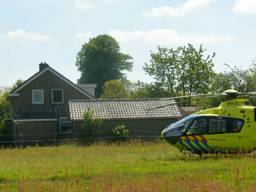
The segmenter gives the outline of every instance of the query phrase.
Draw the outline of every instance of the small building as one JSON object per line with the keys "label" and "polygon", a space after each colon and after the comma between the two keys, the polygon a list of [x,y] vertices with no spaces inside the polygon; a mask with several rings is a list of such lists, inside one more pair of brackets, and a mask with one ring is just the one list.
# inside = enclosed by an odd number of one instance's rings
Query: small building
{"label": "small building", "polygon": [[39,66],[39,71],[27,80],[20,86],[11,92],[9,98],[11,105],[12,125],[14,140],[41,140],[61,138],[72,136],[72,124],[70,120],[68,105],[68,101],[71,99],[75,99],[94,100],[94,90],[96,86],[91,84],[87,85],[82,85],[80,86],[75,84],[45,63],[41,63]]}
{"label": "small building", "polygon": [[135,137],[155,137],[160,136],[161,131],[168,125],[178,120],[182,115],[176,103],[173,99],[139,99],[137,100],[69,100],[69,107],[70,117],[73,122],[73,128],[74,134],[78,134],[83,120],[83,116],[85,112],[89,110],[92,111],[94,117],[102,120],[102,125],[96,132],[95,137],[112,137],[112,129],[119,125],[125,125],[129,130],[130,136]]}

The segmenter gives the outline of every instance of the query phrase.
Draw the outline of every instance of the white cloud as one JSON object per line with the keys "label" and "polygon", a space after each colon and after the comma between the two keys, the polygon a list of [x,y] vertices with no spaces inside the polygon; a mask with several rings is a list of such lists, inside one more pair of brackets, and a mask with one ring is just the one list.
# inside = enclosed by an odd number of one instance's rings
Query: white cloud
{"label": "white cloud", "polygon": [[18,29],[16,30],[7,32],[6,36],[8,39],[20,41],[29,41],[44,42],[48,41],[52,38],[50,36],[41,34],[34,32],[27,32],[22,29]]}
{"label": "white cloud", "polygon": [[76,10],[83,12],[87,10],[93,6],[92,1],[93,0],[74,0],[74,4],[73,5]]}
{"label": "white cloud", "polygon": [[217,43],[228,42],[233,40],[233,38],[226,36],[219,36],[215,34],[209,33],[195,34],[197,33],[180,33],[172,29],[168,28],[159,28],[161,29],[156,29],[144,31],[138,30],[134,31],[130,31],[114,30],[110,31],[110,35],[114,36],[119,41],[122,43],[132,43],[139,42],[147,44],[160,45],[177,45],[190,43],[195,44],[210,44]]}
{"label": "white cloud", "polygon": [[186,2],[180,5],[175,7],[173,6],[161,6],[153,8],[151,10],[143,12],[143,15],[146,17],[171,17],[182,16],[188,14],[201,8],[207,7],[208,6],[213,2],[215,2],[215,0],[187,0]]}
{"label": "white cloud", "polygon": [[81,33],[78,33],[75,35],[80,41],[85,42],[89,41],[89,39],[93,37],[93,34],[90,32],[85,32]]}
{"label": "white cloud", "polygon": [[256,14],[256,0],[237,0],[234,5],[233,7],[233,11],[237,13],[244,14]]}

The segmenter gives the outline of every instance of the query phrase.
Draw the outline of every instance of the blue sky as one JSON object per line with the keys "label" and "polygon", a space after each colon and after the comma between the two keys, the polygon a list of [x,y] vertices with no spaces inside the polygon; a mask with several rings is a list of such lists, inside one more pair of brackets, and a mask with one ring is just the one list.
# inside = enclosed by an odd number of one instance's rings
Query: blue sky
{"label": "blue sky", "polygon": [[151,81],[150,77],[146,75],[142,68],[150,57],[150,50],[154,51],[158,45],[173,48],[190,43],[196,46],[203,44],[208,53],[217,52],[214,60],[216,72],[225,70],[224,63],[245,69],[249,67],[256,56],[256,0],[139,0],[41,0],[0,0],[0,60],[1,64],[0,79],[0,86],[10,86],[18,79],[25,79],[37,72],[39,63],[44,61],[74,82],[79,78],[80,74],[77,70],[75,64],[77,52],[81,49],[82,44],[91,38],[100,34],[109,34],[113,36],[119,41],[122,52],[130,54],[134,59],[134,65],[133,72],[127,74],[128,79],[133,81],[140,80],[147,82]]}

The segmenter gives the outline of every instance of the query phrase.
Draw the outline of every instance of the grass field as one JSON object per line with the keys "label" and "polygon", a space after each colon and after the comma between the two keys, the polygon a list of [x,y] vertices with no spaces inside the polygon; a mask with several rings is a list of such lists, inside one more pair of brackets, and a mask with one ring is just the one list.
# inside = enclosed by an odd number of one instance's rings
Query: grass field
{"label": "grass field", "polygon": [[88,147],[84,147],[73,145],[65,145],[54,147],[28,147],[24,149],[1,149],[0,154],[0,190],[3,191],[256,191],[256,154],[218,155],[207,156],[202,159],[195,157],[191,159],[181,159],[179,151],[164,142],[149,143],[145,142],[133,142],[122,144],[96,144]]}

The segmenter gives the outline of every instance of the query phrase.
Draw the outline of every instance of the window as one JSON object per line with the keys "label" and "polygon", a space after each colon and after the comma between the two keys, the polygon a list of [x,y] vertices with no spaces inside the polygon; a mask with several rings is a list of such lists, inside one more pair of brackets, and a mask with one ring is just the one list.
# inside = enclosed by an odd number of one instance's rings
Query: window
{"label": "window", "polygon": [[67,117],[60,117],[59,122],[59,129],[60,133],[64,134],[71,133],[72,131],[72,124],[70,120],[69,121]]}
{"label": "window", "polygon": [[192,135],[203,134],[207,134],[208,122],[207,118],[205,117],[199,117],[201,118],[197,118],[192,121],[187,132],[187,135]]}
{"label": "window", "polygon": [[63,89],[52,89],[52,104],[63,104],[64,102],[64,98]]}
{"label": "window", "polygon": [[42,89],[32,89],[32,104],[44,104],[44,90]]}
{"label": "window", "polygon": [[210,118],[209,121],[209,134],[220,133],[231,133],[240,132],[241,128],[243,127],[244,121],[240,119],[230,118]]}
{"label": "window", "polygon": [[209,121],[209,134],[216,133],[222,133],[226,132],[227,123],[227,119],[214,118],[210,118]]}
{"label": "window", "polygon": [[240,132],[240,131],[244,124],[244,122],[242,119],[238,119],[229,117],[197,117],[199,118],[195,118],[188,126],[186,134],[189,135],[198,135],[209,134],[228,133],[233,133]]}

